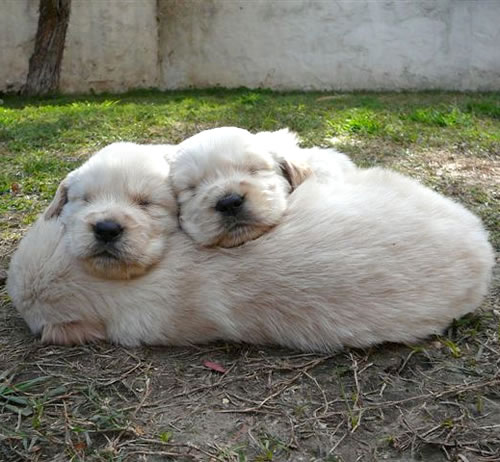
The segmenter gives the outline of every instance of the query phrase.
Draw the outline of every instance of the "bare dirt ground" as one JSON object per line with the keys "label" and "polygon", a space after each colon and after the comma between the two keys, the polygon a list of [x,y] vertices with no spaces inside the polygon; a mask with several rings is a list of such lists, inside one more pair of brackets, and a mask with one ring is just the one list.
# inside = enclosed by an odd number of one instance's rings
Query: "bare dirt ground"
{"label": "bare dirt ground", "polygon": [[[1,355],[4,386],[13,391],[9,394],[3,391],[0,456],[3,461],[40,460],[149,460],[199,460],[230,461],[305,460],[354,461],[359,460],[500,461],[500,384],[498,334],[498,317],[491,313],[462,320],[442,338],[435,338],[417,347],[387,345],[364,351],[346,351],[329,356],[299,353],[282,349],[220,344],[188,348],[144,348],[132,350],[106,345],[65,348],[41,345],[35,342],[17,315],[11,310],[1,326]],[[223,367],[224,372],[215,371],[207,360]]]}
{"label": "bare dirt ground", "polygon": [[[500,281],[498,272],[483,311],[459,320],[440,337],[434,337],[416,346],[386,345],[367,350],[347,350],[330,355],[308,354],[277,348],[222,343],[184,348],[146,348],[130,349],[104,344],[67,348],[41,345],[31,334],[10,303],[0,274],[0,461],[6,461],[271,461],[452,461],[463,462],[500,461]],[[361,165],[383,164],[404,172],[461,201],[481,215],[498,246],[498,194],[500,163],[497,150],[480,155],[450,144],[450,148],[409,149],[383,141],[356,141],[339,138],[333,141]],[[26,228],[22,211],[9,213],[5,230],[22,235]],[[6,269],[16,242],[15,236],[0,243],[0,269]]]}

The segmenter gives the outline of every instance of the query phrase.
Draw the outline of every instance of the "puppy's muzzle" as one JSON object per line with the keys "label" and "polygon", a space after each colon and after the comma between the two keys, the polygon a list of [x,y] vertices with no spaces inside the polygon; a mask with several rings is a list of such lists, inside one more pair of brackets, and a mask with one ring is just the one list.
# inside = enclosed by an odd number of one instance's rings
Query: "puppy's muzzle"
{"label": "puppy's muzzle", "polygon": [[244,202],[245,200],[244,196],[235,193],[231,193],[219,199],[216,203],[215,210],[227,217],[235,217],[242,211]]}
{"label": "puppy's muzzle", "polygon": [[117,240],[122,234],[124,229],[120,224],[114,221],[110,220],[104,220],[98,222],[93,226],[93,230],[95,238],[99,241],[103,243],[110,243]]}

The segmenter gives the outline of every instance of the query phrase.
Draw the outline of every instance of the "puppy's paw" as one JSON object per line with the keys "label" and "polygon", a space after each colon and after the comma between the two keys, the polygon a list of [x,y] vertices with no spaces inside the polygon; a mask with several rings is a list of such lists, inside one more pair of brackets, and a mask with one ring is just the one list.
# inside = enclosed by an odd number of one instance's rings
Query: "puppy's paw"
{"label": "puppy's paw", "polygon": [[41,341],[48,344],[67,345],[76,345],[101,341],[106,340],[106,332],[105,327],[102,323],[87,321],[73,321],[69,322],[44,325],[41,337]]}

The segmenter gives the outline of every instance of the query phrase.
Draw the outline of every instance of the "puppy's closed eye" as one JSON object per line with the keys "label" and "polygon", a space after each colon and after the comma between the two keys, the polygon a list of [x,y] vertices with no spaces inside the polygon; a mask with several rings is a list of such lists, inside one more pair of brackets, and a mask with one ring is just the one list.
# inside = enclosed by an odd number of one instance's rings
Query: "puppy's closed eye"
{"label": "puppy's closed eye", "polygon": [[246,166],[246,171],[253,175],[264,172],[274,172],[274,166],[271,162],[266,162],[265,159],[253,158]]}
{"label": "puppy's closed eye", "polygon": [[137,202],[139,206],[145,208],[151,205],[152,205],[151,201],[150,201],[146,199],[141,199]]}
{"label": "puppy's closed eye", "polygon": [[139,195],[135,195],[137,196],[132,197],[132,201],[137,205],[142,208],[146,208],[152,205],[152,203],[151,199],[145,196]]}

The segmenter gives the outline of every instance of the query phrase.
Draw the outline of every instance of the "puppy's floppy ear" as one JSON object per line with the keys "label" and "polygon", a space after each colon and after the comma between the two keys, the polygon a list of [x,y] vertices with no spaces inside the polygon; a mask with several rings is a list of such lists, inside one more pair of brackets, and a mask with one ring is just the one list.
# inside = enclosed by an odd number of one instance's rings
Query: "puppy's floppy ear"
{"label": "puppy's floppy ear", "polygon": [[75,345],[100,341],[106,339],[106,331],[103,323],[88,321],[72,321],[62,323],[48,324],[43,327],[41,338],[41,342],[49,344],[66,345]]}
{"label": "puppy's floppy ear", "polygon": [[280,168],[283,175],[290,185],[292,192],[309,177],[312,173],[312,169],[308,165],[295,162],[285,159],[280,159],[279,164]]}
{"label": "puppy's floppy ear", "polygon": [[44,214],[45,220],[49,220],[55,218],[59,216],[64,206],[68,201],[68,177],[62,181],[58,187],[54,198],[49,206],[46,210]]}

